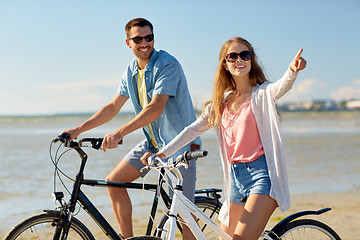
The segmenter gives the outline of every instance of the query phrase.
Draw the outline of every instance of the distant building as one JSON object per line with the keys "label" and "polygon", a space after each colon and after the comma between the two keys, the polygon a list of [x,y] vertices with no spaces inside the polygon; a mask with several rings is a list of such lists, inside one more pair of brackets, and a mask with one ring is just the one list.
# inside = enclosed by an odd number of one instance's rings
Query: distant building
{"label": "distant building", "polygon": [[340,110],[341,108],[339,104],[334,101],[330,100],[310,100],[312,101],[299,102],[287,103],[283,104],[280,106],[280,110],[285,111],[333,111]]}
{"label": "distant building", "polygon": [[346,108],[350,110],[360,109],[360,100],[350,100],[352,101],[347,101],[345,105]]}
{"label": "distant building", "polygon": [[279,109],[282,111],[329,111],[350,110],[360,110],[360,99],[358,100],[349,100],[340,102],[336,102],[332,100],[315,100],[300,102],[282,103],[284,104],[279,105]]}

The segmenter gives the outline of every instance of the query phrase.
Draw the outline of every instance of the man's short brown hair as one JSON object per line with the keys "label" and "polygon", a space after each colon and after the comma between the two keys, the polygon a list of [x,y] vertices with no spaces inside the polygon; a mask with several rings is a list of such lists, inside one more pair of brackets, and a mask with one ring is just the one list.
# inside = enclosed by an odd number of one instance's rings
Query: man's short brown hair
{"label": "man's short brown hair", "polygon": [[143,18],[136,18],[128,22],[126,26],[125,25],[125,30],[127,37],[130,37],[129,34],[131,28],[135,26],[143,27],[148,26],[150,27],[152,34],[153,32],[153,25],[147,20]]}

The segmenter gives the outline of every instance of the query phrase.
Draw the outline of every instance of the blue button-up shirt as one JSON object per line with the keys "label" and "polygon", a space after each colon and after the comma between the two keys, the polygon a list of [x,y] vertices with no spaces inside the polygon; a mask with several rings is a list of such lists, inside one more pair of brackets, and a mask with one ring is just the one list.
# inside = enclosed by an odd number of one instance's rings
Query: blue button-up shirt
{"label": "blue button-up shirt", "polygon": [[[156,143],[160,149],[168,143],[186,127],[196,120],[196,116],[189,91],[184,72],[179,62],[172,56],[163,50],[157,51],[155,49],[144,70],[144,76],[148,100],[149,103],[155,95],[160,94],[170,95],[163,112],[151,125]],[[137,84],[138,80],[138,65],[135,58],[129,65],[123,75],[118,90],[118,94],[131,98],[136,114],[138,114],[142,109],[139,103],[138,88]],[[179,150],[174,156],[190,150],[190,144],[196,144],[201,145],[201,138],[197,138],[188,145]],[[150,149],[155,150],[150,140],[150,130],[148,126],[144,126],[143,130],[148,141]]]}

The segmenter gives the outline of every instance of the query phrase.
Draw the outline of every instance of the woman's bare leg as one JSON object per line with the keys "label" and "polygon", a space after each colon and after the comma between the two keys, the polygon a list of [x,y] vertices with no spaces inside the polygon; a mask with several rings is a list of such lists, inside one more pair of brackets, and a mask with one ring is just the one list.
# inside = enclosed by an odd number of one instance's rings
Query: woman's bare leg
{"label": "woman's bare leg", "polygon": [[251,194],[248,199],[243,210],[239,221],[235,229],[233,239],[240,240],[253,240],[251,239],[257,240],[261,234],[270,218],[277,206],[277,202],[274,199],[267,195],[255,194]]}
{"label": "woman's bare leg", "polygon": [[[221,224],[221,228],[227,233],[231,236],[233,236],[235,229],[238,223],[242,213],[245,205],[241,204],[230,203],[229,216],[229,227],[223,224]],[[222,239],[220,236],[220,240],[222,240]]]}

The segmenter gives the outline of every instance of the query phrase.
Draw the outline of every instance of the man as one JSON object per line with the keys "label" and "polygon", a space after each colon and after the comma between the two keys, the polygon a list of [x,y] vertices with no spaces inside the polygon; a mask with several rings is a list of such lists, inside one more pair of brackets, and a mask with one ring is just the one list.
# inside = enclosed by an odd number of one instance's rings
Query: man
{"label": "man", "polygon": [[[133,51],[135,58],[128,66],[123,75],[117,93],[111,101],[81,125],[75,128],[63,131],[70,134],[72,140],[81,133],[99,126],[109,121],[116,116],[126,102],[130,98],[133,104],[136,114],[134,118],[113,132],[105,135],[102,146],[103,150],[116,148],[121,139],[126,135],[142,127],[146,138],[131,150],[107,177],[107,181],[131,182],[146,174],[139,171],[144,165],[140,161],[141,156],[146,152],[156,152],[170,141],[182,130],[196,119],[193,106],[184,73],[180,64],[177,60],[165,51],[155,51],[154,46],[154,37],[152,24],[144,18],[138,18],[130,21],[125,28],[127,37],[126,44]],[[131,202],[126,189],[108,188],[111,203],[121,234],[125,237],[133,236],[131,219],[132,213]],[[195,180],[195,174],[196,170],[195,161],[193,161],[187,170],[182,167],[182,173],[184,177],[184,193],[189,199],[194,200]],[[192,147],[199,148],[202,141],[198,138],[178,152],[174,156],[181,154],[185,151],[189,151]]]}

